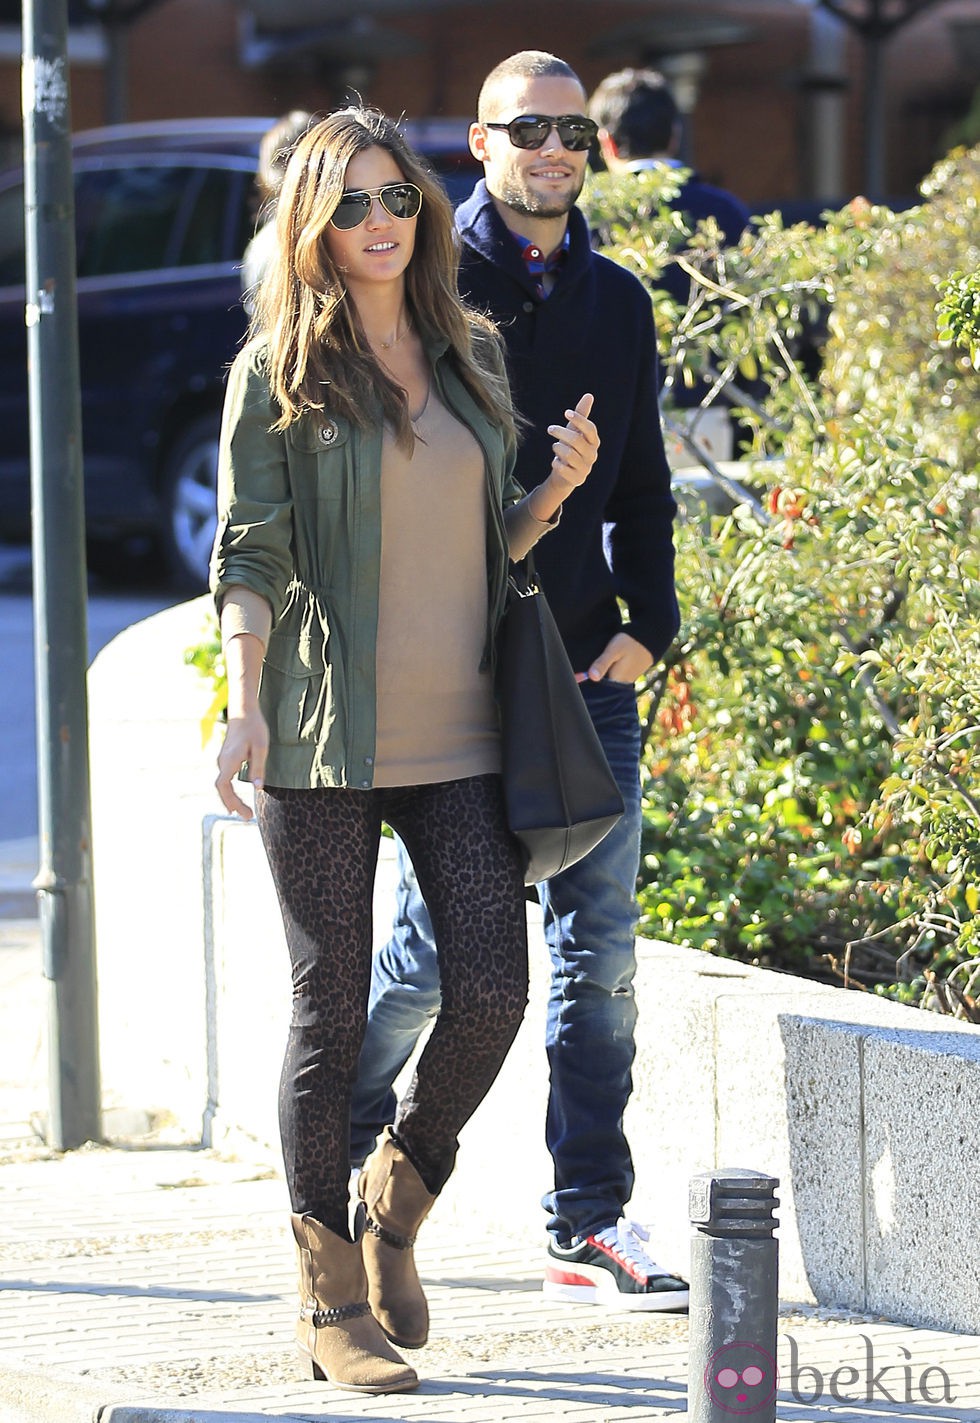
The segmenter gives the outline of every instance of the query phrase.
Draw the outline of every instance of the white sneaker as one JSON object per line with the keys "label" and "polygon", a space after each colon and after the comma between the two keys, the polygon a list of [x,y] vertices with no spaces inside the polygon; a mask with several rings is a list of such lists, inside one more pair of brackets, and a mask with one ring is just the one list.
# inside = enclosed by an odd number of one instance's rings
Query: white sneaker
{"label": "white sneaker", "polygon": [[622,1217],[618,1222],[565,1247],[552,1240],[549,1245],[543,1292],[547,1298],[572,1302],[601,1304],[627,1310],[686,1312],[689,1302],[689,1288],[686,1282],[655,1262],[647,1251],[649,1230]]}

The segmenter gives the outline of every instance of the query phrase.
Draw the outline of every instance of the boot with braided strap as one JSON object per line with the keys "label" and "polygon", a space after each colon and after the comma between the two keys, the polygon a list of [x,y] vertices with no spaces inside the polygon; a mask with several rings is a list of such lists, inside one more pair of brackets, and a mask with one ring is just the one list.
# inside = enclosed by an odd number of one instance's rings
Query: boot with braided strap
{"label": "boot with braided strap", "polygon": [[359,1211],[360,1219],[353,1243],[342,1238],[308,1214],[290,1216],[299,1256],[299,1282],[301,1305],[296,1332],[300,1350],[314,1379],[329,1381],[338,1387],[356,1392],[379,1393],[414,1390],[418,1384],[416,1372],[393,1350],[372,1313],[367,1297],[367,1281],[362,1256],[363,1211]]}
{"label": "boot with braided strap", "polygon": [[413,1249],[417,1232],[435,1202],[411,1161],[392,1139],[390,1128],[386,1128],[374,1153],[369,1157],[358,1180],[358,1191],[368,1211],[362,1245],[371,1310],[389,1339],[402,1348],[420,1348],[427,1342],[429,1322],[427,1302],[418,1277]]}

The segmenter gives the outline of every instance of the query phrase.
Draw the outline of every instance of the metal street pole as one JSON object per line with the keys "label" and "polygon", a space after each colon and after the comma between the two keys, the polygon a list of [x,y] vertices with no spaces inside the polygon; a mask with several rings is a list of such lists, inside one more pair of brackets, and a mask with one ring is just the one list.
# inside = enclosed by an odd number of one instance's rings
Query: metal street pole
{"label": "metal street pole", "polygon": [[88,759],[86,585],[72,170],[71,165],[66,0],[23,0],[23,102],[25,165],[26,291],[32,484],[33,567],[37,706],[40,866],[37,878],[45,978],[49,979],[49,1141],[61,1150],[101,1137],[101,1125]]}

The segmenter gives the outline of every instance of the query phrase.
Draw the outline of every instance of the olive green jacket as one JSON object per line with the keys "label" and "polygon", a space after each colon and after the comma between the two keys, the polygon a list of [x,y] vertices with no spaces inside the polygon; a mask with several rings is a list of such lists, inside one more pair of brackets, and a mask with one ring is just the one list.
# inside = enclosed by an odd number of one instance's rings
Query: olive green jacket
{"label": "olive green jacket", "polygon": [[[283,433],[269,429],[280,415],[264,372],[265,342],[253,341],[240,352],[231,369],[224,406],[218,473],[218,527],[210,578],[219,610],[227,589],[241,585],[261,595],[272,609],[272,628],[265,655],[258,699],[271,733],[265,780],[270,785],[300,788],[331,786],[372,787],[376,729],[376,656],[381,546],[380,476],[383,428],[381,415],[363,428],[323,412],[306,412]],[[524,496],[512,473],[514,453],[502,429],[483,414],[452,366],[445,342],[428,350],[438,396],[472,432],[484,451],[488,507],[487,534],[488,627],[482,665],[492,661],[495,635],[505,605],[508,547],[503,510]]]}

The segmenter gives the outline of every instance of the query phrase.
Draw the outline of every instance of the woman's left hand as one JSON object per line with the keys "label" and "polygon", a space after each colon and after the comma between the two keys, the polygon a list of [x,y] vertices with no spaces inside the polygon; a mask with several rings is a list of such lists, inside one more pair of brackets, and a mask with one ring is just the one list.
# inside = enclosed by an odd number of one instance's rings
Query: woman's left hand
{"label": "woman's left hand", "polygon": [[554,425],[548,426],[548,433],[555,437],[553,462],[549,474],[528,496],[528,506],[533,516],[542,523],[553,523],[564,500],[573,490],[584,483],[596,459],[600,442],[596,427],[589,417],[594,397],[587,392],[580,398],[574,410],[565,411],[568,422],[565,426]]}
{"label": "woman's left hand", "polygon": [[572,488],[577,487],[584,483],[596,459],[600,442],[596,426],[589,417],[594,399],[592,394],[586,393],[579,400],[574,410],[565,410],[567,425],[550,425],[547,432],[555,438],[551,473]]}

